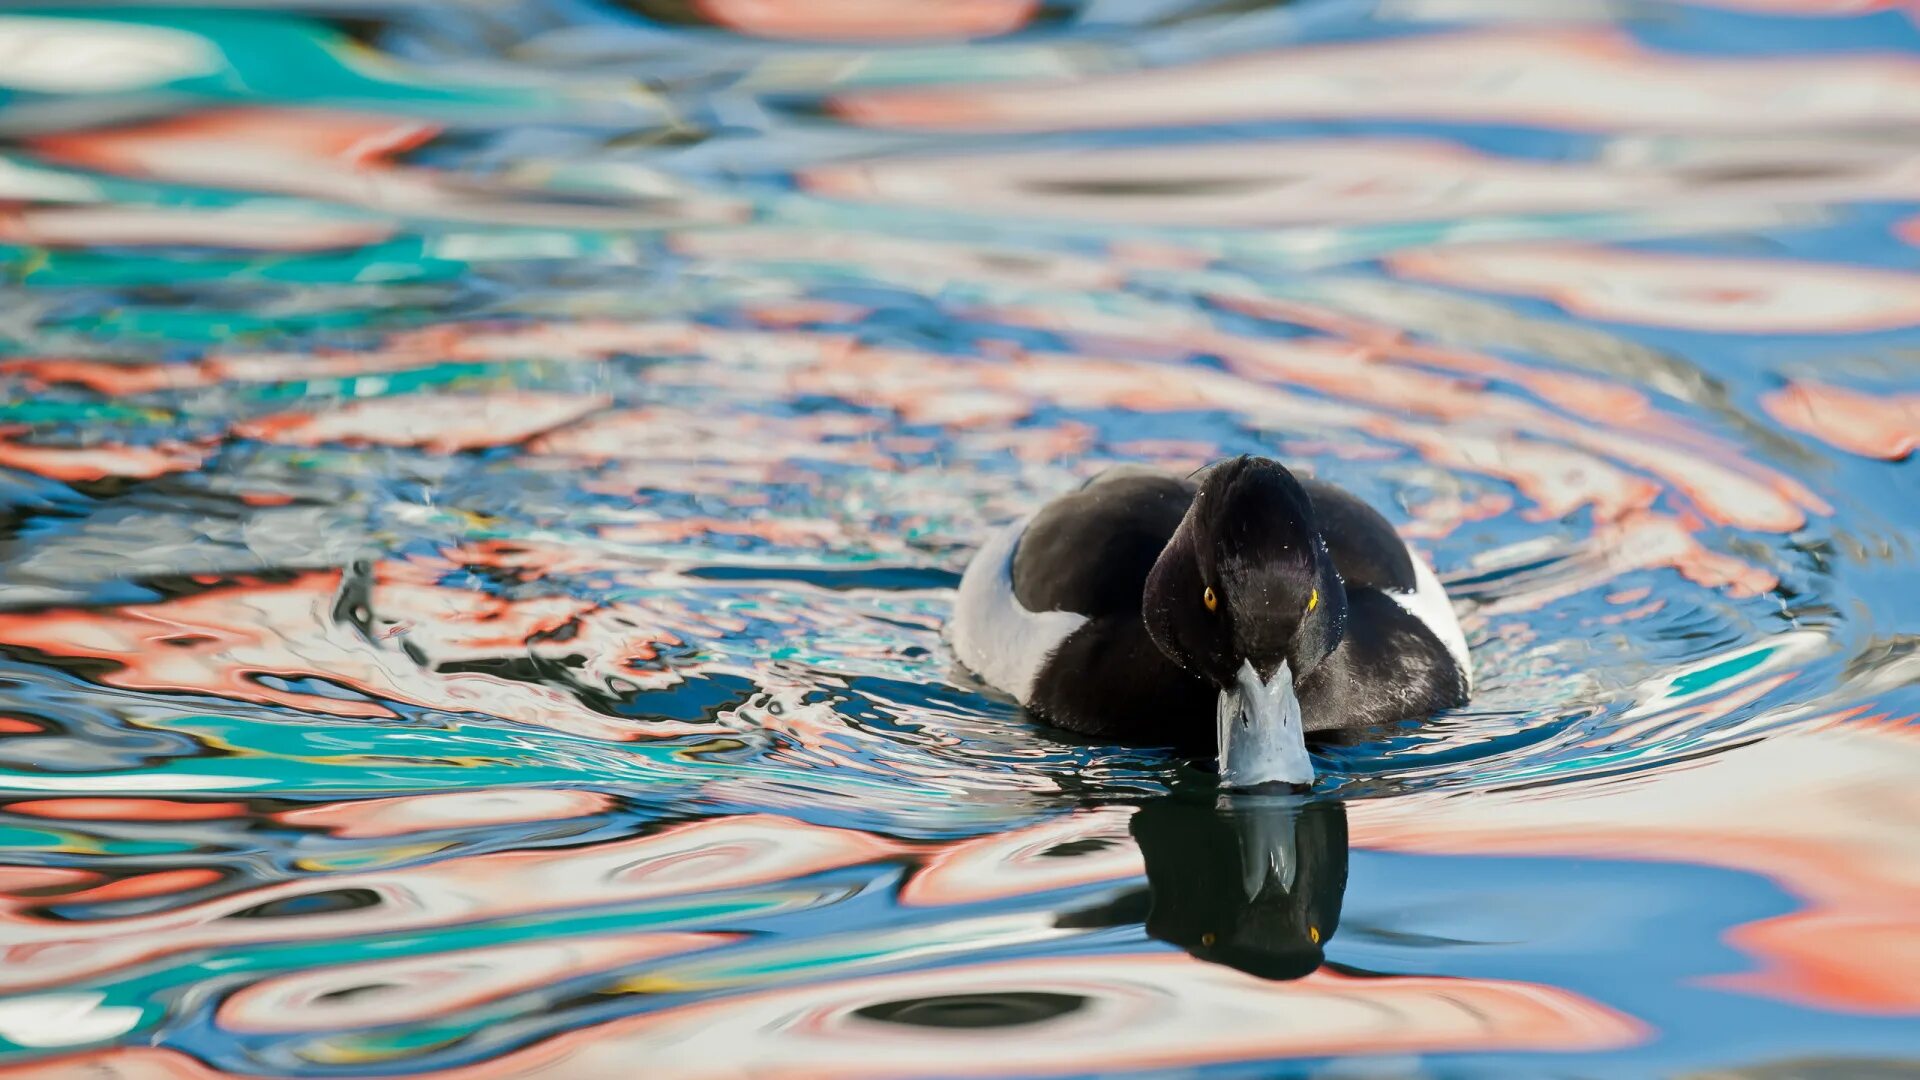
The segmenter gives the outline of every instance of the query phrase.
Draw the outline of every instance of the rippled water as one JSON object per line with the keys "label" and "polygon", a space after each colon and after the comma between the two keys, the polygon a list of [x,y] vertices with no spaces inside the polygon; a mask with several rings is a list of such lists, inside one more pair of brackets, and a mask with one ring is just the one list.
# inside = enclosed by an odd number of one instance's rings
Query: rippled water
{"label": "rippled water", "polygon": [[[216,9],[78,4],[0,12],[0,847],[0,1077],[645,1077],[1909,1075],[1920,1068],[1920,558],[1920,31],[1911,5],[1790,0],[1536,5],[1467,0],[1349,2],[589,0],[250,2]],[[956,670],[940,634],[958,572],[985,531],[1118,460],[1185,468],[1240,451],[1275,454],[1372,499],[1429,555],[1458,600],[1480,675],[1469,709],[1325,750],[1314,800],[1215,799],[1203,776],[1164,754],[1058,738]]]}

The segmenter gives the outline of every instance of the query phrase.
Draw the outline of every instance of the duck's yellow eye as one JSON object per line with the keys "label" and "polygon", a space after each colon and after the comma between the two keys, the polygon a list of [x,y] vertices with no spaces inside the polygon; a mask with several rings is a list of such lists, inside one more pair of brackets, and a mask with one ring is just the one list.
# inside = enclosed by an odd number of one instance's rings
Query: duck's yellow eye
{"label": "duck's yellow eye", "polygon": [[1216,611],[1218,604],[1218,598],[1214,590],[1210,586],[1205,588],[1203,595],[1203,602],[1208,611]]}
{"label": "duck's yellow eye", "polygon": [[1309,601],[1306,607],[1307,612],[1311,612],[1317,608],[1318,600],[1317,588],[1310,593]]}
{"label": "duck's yellow eye", "polygon": [[1309,933],[1310,939],[1313,944],[1319,944],[1321,939],[1320,932],[1317,927],[1309,927]]}

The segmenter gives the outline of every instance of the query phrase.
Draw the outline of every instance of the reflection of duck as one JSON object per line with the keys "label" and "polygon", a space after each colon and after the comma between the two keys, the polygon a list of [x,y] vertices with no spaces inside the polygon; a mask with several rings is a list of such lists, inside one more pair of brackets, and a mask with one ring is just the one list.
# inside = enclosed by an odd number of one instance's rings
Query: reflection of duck
{"label": "reflection of duck", "polygon": [[1468,651],[1443,588],[1379,513],[1329,483],[1299,481],[1277,461],[1245,456],[1218,463],[1189,480],[1139,469],[1112,470],[1001,532],[976,555],[958,590],[951,636],[956,655],[968,668],[1056,726],[1101,738],[1165,744],[1219,753],[1221,778],[1230,786],[1312,782],[1304,731],[1364,726],[1413,718],[1465,702],[1471,681]]}
{"label": "reflection of duck", "polygon": [[1200,804],[1173,797],[1150,803],[1132,818],[1130,828],[1143,854],[1152,901],[1145,929],[1152,936],[1183,948],[1199,959],[1220,963],[1267,979],[1294,979],[1320,967],[1324,948],[1337,927],[1347,876],[1347,823],[1343,805],[1336,802],[1306,802],[1286,796],[1235,795]]}

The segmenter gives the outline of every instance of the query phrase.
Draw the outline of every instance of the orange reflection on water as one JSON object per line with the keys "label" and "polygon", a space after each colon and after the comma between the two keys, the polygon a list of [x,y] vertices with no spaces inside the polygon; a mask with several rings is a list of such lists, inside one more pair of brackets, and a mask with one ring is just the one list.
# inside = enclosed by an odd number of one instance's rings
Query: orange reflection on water
{"label": "orange reflection on water", "polygon": [[289,412],[235,424],[234,434],[294,446],[318,446],[332,444],[420,447],[442,453],[511,445],[581,418],[610,404],[610,399],[599,395],[505,391],[479,395],[406,395],[357,401],[317,412]]}
{"label": "orange reflection on water", "polygon": [[1851,334],[1920,324],[1920,274],[1841,264],[1731,258],[1568,245],[1489,245],[1407,252],[1388,259],[1395,270],[1405,275],[1470,288],[1549,299],[1572,312],[1594,318],[1720,334]]}
{"label": "orange reflection on water", "polygon": [[1920,767],[1920,727],[1910,718],[1892,723],[1809,724],[1773,732],[1767,739],[1678,766],[1637,774],[1628,781],[1600,780],[1518,791],[1481,792],[1469,799],[1416,794],[1350,804],[1355,846],[1429,853],[1539,855],[1680,862],[1724,867],[1765,876],[1806,904],[1804,911],[1736,927],[1728,940],[1763,963],[1757,973],[1714,977],[1715,985],[1833,1010],[1920,1015],[1920,990],[1908,976],[1920,947],[1920,795],[1909,780]]}
{"label": "orange reflection on water", "polygon": [[[246,582],[155,603],[91,609],[57,609],[30,614],[0,613],[0,642],[32,648],[47,656],[104,660],[113,666],[96,677],[106,685],[167,692],[191,689],[242,701],[284,705],[331,717],[394,718],[376,698],[457,712],[474,711],[587,737],[619,741],[708,730],[696,725],[626,721],[594,711],[573,696],[543,685],[506,680],[481,672],[436,670],[421,665],[391,642],[374,639],[334,615],[344,576],[338,571],[301,574],[286,582]],[[390,625],[419,637],[442,661],[479,654],[506,643],[519,650],[534,631],[564,624],[589,604],[544,597],[517,604],[476,591],[400,582],[380,587],[380,612]],[[348,697],[309,692],[260,680],[262,674],[285,680],[321,678],[368,695]],[[607,660],[641,655],[633,649],[660,636],[628,626],[623,649]]]}
{"label": "orange reflection on water", "polygon": [[[928,858],[901,890],[902,902],[917,905],[963,904],[1019,896],[1042,891],[1138,878],[1145,872],[1142,857],[1128,830],[1133,808],[1117,807],[1073,813],[1038,825],[950,844]],[[1057,857],[1062,851],[1074,852],[1074,858]]]}
{"label": "orange reflection on water", "polygon": [[541,989],[553,983],[657,959],[710,948],[740,940],[743,935],[723,933],[645,932],[583,936],[452,951],[422,956],[337,966],[271,977],[247,985],[220,1004],[216,1022],[226,1030],[247,1033],[317,1032],[436,1020],[517,993]]}
{"label": "orange reflection on water", "polygon": [[[45,901],[18,895],[26,890],[91,882],[92,874],[0,867],[0,882],[13,892],[0,911],[0,991],[16,992],[53,986],[196,950],[394,933],[609,905],[631,904],[730,889],[763,888],[774,904],[801,906],[823,899],[806,886],[787,883],[814,873],[895,856],[900,846],[862,832],[815,826],[765,814],[705,819],[647,835],[575,849],[509,851],[456,857],[422,865],[333,873],[316,880],[281,880],[160,912],[73,922],[28,913]],[[284,913],[268,920],[232,917],[279,901],[344,890],[367,892],[375,902],[351,909]]]}
{"label": "orange reflection on water", "polygon": [[[1645,1035],[1637,1022],[1566,991],[1524,983],[1412,977],[1350,979],[1324,971],[1293,982],[1270,982],[1180,955],[1150,953],[1005,961],[848,980],[736,996],[621,1020],[564,1035],[490,1063],[442,1074],[467,1080],[537,1077],[624,1078],[644,1058],[650,1075],[686,1080],[717,1080],[747,1071],[766,1080],[948,1076],[1083,1075],[1089,1071],[1191,1068],[1214,1063],[1361,1052],[1398,1053],[1495,1049],[1601,1049],[1631,1044]],[[953,1004],[992,1008],[997,1001],[1035,1016],[1018,1026],[969,1030],[912,1019]]]}
{"label": "orange reflection on water", "polygon": [[82,447],[29,444],[6,440],[9,430],[0,428],[0,468],[11,468],[66,482],[91,482],[113,477],[149,479],[168,474],[196,470],[213,453],[211,445],[170,442],[156,445],[136,446],[100,443]]}
{"label": "orange reflection on water", "polygon": [[336,837],[356,839],[389,837],[439,829],[481,827],[588,817],[608,811],[615,805],[612,797],[596,792],[566,789],[513,788],[494,791],[466,790],[322,803],[280,813],[276,818],[285,824],[324,831]]}
{"label": "orange reflection on water", "polygon": [[868,42],[978,37],[1010,33],[1025,25],[1040,8],[1039,0],[917,0],[908,4],[892,0],[694,0],[694,8],[704,19],[732,30],[764,37],[808,40]]}
{"label": "orange reflection on water", "polygon": [[1889,460],[1901,460],[1911,455],[1920,441],[1920,393],[1869,394],[1809,381],[1795,381],[1785,388],[1762,396],[1761,405],[1780,423],[1851,453]]}
{"label": "orange reflection on water", "polygon": [[832,100],[835,114],[855,124],[913,129],[1019,132],[1188,125],[1288,119],[1381,118],[1537,125],[1567,129],[1629,127],[1653,130],[1728,131],[1920,120],[1920,65],[1897,52],[1811,58],[1724,59],[1651,52],[1626,35],[1606,31],[1493,29],[1349,43],[1318,44],[1177,66],[1103,74],[1071,81],[848,93]]}

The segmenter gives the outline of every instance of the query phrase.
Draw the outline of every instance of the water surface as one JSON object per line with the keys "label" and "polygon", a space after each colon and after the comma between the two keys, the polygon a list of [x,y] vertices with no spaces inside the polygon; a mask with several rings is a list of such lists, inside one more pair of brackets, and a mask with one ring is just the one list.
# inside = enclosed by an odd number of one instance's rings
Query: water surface
{"label": "water surface", "polygon": [[[207,7],[8,6],[0,25],[0,1077],[261,1077],[1866,1076],[1920,1071],[1920,576],[1920,363],[1920,35],[1911,6],[1802,0],[1579,4],[960,0],[918,3],[256,1]],[[960,568],[987,530],[1118,461],[1185,469],[1243,451],[1273,454],[1370,499],[1431,559],[1457,600],[1479,672],[1469,708],[1325,750],[1313,800],[1216,799],[1204,775],[1166,754],[1058,738],[956,669],[940,635]]]}

